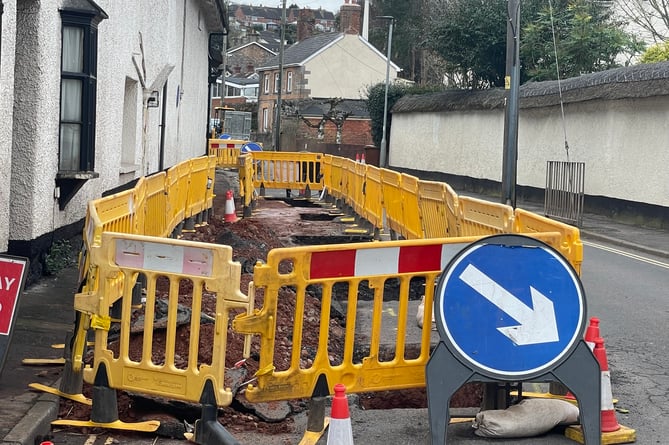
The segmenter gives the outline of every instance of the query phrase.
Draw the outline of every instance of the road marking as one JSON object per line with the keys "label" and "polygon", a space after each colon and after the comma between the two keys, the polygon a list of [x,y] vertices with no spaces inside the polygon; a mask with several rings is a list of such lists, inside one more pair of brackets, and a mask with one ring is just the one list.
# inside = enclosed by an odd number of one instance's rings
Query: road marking
{"label": "road marking", "polygon": [[582,244],[585,245],[602,250],[617,254],[649,264],[657,266],[662,268],[669,269],[669,263],[663,262],[638,255],[621,250],[599,244],[586,241],[582,241]]}
{"label": "road marking", "polygon": [[93,445],[97,439],[97,435],[89,435],[87,439],[84,444],[85,445]]}

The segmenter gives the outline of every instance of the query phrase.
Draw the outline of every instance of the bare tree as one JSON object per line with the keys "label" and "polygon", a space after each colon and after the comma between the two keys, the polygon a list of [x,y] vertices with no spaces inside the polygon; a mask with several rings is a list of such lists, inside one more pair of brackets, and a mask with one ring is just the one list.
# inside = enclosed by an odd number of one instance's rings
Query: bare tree
{"label": "bare tree", "polygon": [[616,0],[616,3],[622,16],[632,24],[637,26],[643,34],[644,40],[651,40],[655,43],[660,43],[669,39],[669,0]]}
{"label": "bare tree", "polygon": [[317,136],[318,139],[324,139],[325,133],[325,123],[328,121],[332,122],[336,127],[336,143],[340,145],[342,138],[343,125],[347,118],[351,115],[350,111],[337,110],[337,106],[344,101],[340,98],[331,98],[319,102],[322,104],[329,104],[330,108],[323,114],[319,121],[313,122],[308,118],[303,116],[300,110],[302,108],[312,100],[302,101],[298,103],[290,102],[286,108],[289,108],[289,112],[296,115],[301,120],[309,127],[318,129]]}

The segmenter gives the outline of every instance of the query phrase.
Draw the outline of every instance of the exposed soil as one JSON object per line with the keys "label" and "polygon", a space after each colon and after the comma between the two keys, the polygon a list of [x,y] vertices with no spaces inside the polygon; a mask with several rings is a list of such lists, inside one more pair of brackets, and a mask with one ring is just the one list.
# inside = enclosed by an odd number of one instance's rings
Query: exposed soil
{"label": "exposed soil", "polygon": [[[209,224],[197,228],[195,232],[184,233],[182,239],[229,245],[233,248],[233,259],[242,264],[241,291],[247,293],[255,262],[266,258],[269,251],[274,248],[295,245],[295,234],[309,237],[342,234],[340,223],[332,222],[323,208],[304,201],[292,201],[298,207],[277,199],[261,199],[258,206],[259,215],[229,223],[224,221],[225,193],[219,193],[214,202],[214,215],[209,217]],[[173,402],[117,391],[119,419],[126,422],[153,419],[163,420],[167,426],[162,433],[174,437],[183,437],[183,421],[193,423],[200,415],[199,406]],[[219,420],[232,433],[251,430],[271,434],[293,431],[293,421],[290,414],[281,420],[269,422],[261,417],[239,392],[231,406],[219,410]],[[360,394],[358,399],[363,409],[420,408],[428,406],[425,389],[418,389]],[[295,295],[291,289],[283,288],[279,299],[280,303],[277,319],[277,331],[285,340],[277,341],[274,360],[277,369],[287,369],[292,346],[290,339]],[[252,356],[242,364],[243,337],[229,329],[227,339],[226,368],[237,369],[237,383],[250,379],[258,369],[259,344],[252,344]],[[472,407],[481,405],[481,388],[475,384],[461,388],[451,400],[451,407]],[[187,367],[190,328],[187,321],[176,329],[176,367]],[[90,420],[90,407],[62,399],[58,418]],[[198,363],[210,363],[213,324],[203,318],[200,332],[201,338]],[[331,354],[336,355],[343,350],[344,319],[332,318],[330,332],[334,339],[330,342]],[[154,330],[152,361],[160,364],[164,359],[166,330],[156,326]],[[318,339],[313,336],[303,336],[302,341],[302,359],[307,368],[318,346]],[[130,339],[130,358],[139,359],[142,353],[142,335],[141,322],[136,321],[138,327]],[[192,297],[192,286],[189,282],[181,281],[179,301],[183,307],[189,307]],[[305,314],[320,314],[320,301],[317,295],[307,295]],[[215,295],[203,291],[203,313],[214,315]],[[294,400],[287,403],[292,414],[306,410],[308,400]],[[304,316],[305,332],[318,332],[318,317]],[[169,284],[166,279],[157,285],[157,297],[167,299]],[[256,307],[262,307],[263,292],[256,294]],[[91,385],[84,384],[84,395],[91,396]],[[110,349],[118,348],[118,344],[110,343]],[[135,318],[141,317],[143,312],[137,311]],[[235,388],[234,384],[226,381],[226,385]],[[92,358],[89,353],[86,359],[90,362]],[[161,309],[156,305],[157,314]]]}

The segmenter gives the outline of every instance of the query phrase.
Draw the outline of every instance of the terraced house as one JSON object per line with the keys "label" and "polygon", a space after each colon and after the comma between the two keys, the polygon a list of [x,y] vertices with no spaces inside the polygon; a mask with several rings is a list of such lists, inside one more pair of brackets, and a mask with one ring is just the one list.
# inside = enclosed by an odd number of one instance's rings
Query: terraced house
{"label": "terraced house", "polygon": [[160,171],[188,159],[204,154],[206,149],[209,69],[208,42],[210,34],[223,31],[227,18],[222,0],[144,0],[140,1],[84,0],[2,0],[0,63],[0,115],[4,116],[0,130],[0,166],[4,174],[0,178],[0,251],[31,258],[31,274],[41,274],[44,255],[54,241],[80,232],[88,201],[130,186],[140,177]]}

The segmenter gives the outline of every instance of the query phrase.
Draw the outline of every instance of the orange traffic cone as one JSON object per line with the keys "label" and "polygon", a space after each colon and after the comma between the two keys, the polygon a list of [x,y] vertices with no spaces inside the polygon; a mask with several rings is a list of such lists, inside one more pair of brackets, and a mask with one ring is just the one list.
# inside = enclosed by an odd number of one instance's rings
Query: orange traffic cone
{"label": "orange traffic cone", "polygon": [[360,161],[360,154],[358,153],[356,153],[356,163],[359,163]]}
{"label": "orange traffic cone", "polygon": [[365,155],[365,153],[362,153],[361,156],[361,162],[362,164],[366,164]]}
{"label": "orange traffic cone", "polygon": [[236,222],[237,218],[235,209],[234,198],[232,190],[228,190],[226,193],[225,214],[224,218],[225,222]]}
{"label": "orange traffic cone", "polygon": [[611,432],[619,430],[620,426],[617,421],[613,401],[610,374],[608,366],[608,361],[604,344],[604,340],[600,337],[594,339],[595,346],[593,352],[600,365],[601,373],[601,432]]}
{"label": "orange traffic cone", "polygon": [[332,403],[331,412],[331,417],[328,432],[327,441],[327,445],[353,445],[353,439],[347,395],[345,394],[346,386],[340,383],[335,385],[334,389],[335,393]]}
{"label": "orange traffic cone", "polygon": [[591,350],[594,350],[595,344],[595,339],[601,338],[599,325],[600,321],[598,317],[590,317],[590,323],[586,331],[584,336],[584,340]]}

